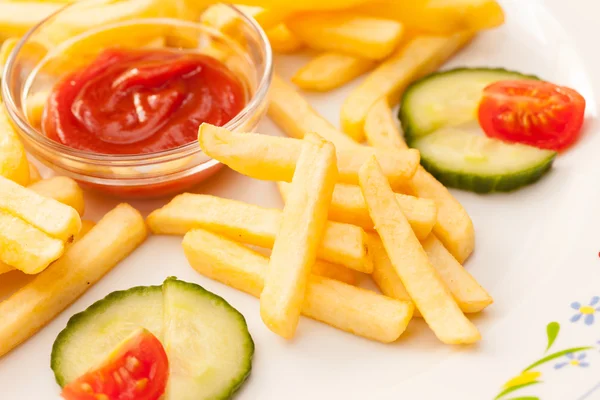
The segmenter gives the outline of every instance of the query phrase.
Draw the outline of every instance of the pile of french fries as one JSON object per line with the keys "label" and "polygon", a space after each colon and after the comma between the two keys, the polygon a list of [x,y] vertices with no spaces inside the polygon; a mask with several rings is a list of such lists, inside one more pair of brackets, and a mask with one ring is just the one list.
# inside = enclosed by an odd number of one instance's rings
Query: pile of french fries
{"label": "pile of french fries", "polygon": [[[437,238],[434,230],[441,216],[438,212],[440,201],[394,192],[418,184],[433,192],[439,184],[431,178],[418,181],[420,166],[404,149],[391,153],[367,146],[337,147],[317,134],[307,133],[303,139],[276,137],[250,133],[237,133],[203,123],[199,130],[199,143],[204,152],[235,170],[250,177],[278,182],[285,204],[282,211],[202,194],[182,194],[148,216],[147,221],[152,233],[185,235],[183,243],[185,253],[192,267],[204,275],[260,298],[260,313],[268,329],[287,339],[293,339],[301,313],[345,331],[382,342],[393,342],[404,332],[413,316],[421,316],[441,341],[450,344],[472,343],[480,339],[479,330],[465,317],[465,313],[478,313],[493,302],[489,295]],[[381,290],[380,294],[357,287],[359,275],[369,274]],[[474,240],[471,232],[451,231],[448,236],[460,244]],[[269,258],[248,245],[273,249]],[[444,195],[449,203],[460,206],[446,190]]]}
{"label": "pile of french fries", "polygon": [[[155,233],[184,234],[184,250],[191,265],[200,273],[260,298],[260,310],[263,321],[272,331],[287,339],[293,337],[301,313],[346,331],[382,342],[396,341],[413,316],[422,317],[441,341],[450,344],[472,343],[480,339],[479,331],[464,315],[480,312],[494,301],[462,265],[471,254],[476,243],[472,221],[463,207],[442,184],[420,166],[418,152],[407,148],[392,112],[405,88],[416,79],[437,69],[475,37],[478,31],[503,24],[503,11],[494,0],[442,1],[380,1],[334,10],[281,10],[274,8],[240,7],[263,26],[275,52],[289,53],[308,48],[320,52],[291,78],[293,83],[303,90],[325,92],[341,86],[363,74],[369,73],[342,104],[339,130],[317,113],[295,88],[276,74],[271,85],[269,116],[290,138],[231,132],[204,124],[199,131],[199,144],[206,154],[249,177],[277,182],[285,204],[283,211],[262,209],[255,206],[201,195],[182,195],[148,217],[149,226]],[[234,17],[223,6],[214,6],[213,12],[204,14],[204,22],[218,29],[232,30]],[[370,275],[383,295],[369,292],[355,286],[360,273]],[[248,248],[246,244],[273,248],[270,259]]]}
{"label": "pile of french fries", "polygon": [[[302,90],[325,92],[339,87],[368,72],[362,83],[354,89],[341,107],[340,130],[319,115],[292,85],[276,75],[271,86],[269,116],[289,137],[285,138],[248,133],[241,134],[205,124],[199,128],[199,143],[205,153],[246,176],[276,182],[286,205],[282,211],[206,195],[182,194],[148,216],[147,225],[138,211],[122,203],[95,224],[81,219],[84,211],[84,196],[77,183],[66,177],[43,179],[29,160],[0,103],[0,280],[16,269],[36,277],[0,305],[0,357],[37,332],[144,241],[149,227],[154,234],[184,235],[183,248],[192,267],[205,276],[260,298],[260,314],[268,329],[287,339],[294,337],[301,314],[362,337],[386,343],[399,339],[413,317],[422,317],[441,341],[450,344],[472,343],[480,339],[479,331],[464,315],[480,312],[494,300],[461,265],[474,250],[474,231],[470,217],[448,190],[419,165],[419,152],[407,148],[391,112],[405,87],[416,79],[438,68],[482,30],[503,24],[503,11],[494,0],[303,0],[295,3],[272,0],[240,0],[239,10],[259,21],[276,53],[292,53],[308,48],[319,53],[296,73],[291,81]],[[170,16],[195,19],[234,36],[239,16],[228,7],[209,1],[187,1],[129,0],[120,18],[135,16]],[[21,34],[71,0],[8,1],[0,3],[0,70]],[[364,275],[370,276],[380,289],[381,294],[357,286]],[[271,249],[270,257],[248,246]],[[35,115],[41,115],[44,99],[37,103]]]}
{"label": "pile of french fries", "polygon": [[[0,356],[4,355],[32,336],[58,315],[144,241],[147,235],[147,228],[143,218],[139,212],[127,204],[121,204],[107,214],[97,223],[81,219],[85,210],[84,193],[75,181],[67,177],[57,176],[43,179],[35,165],[28,161],[25,150],[7,116],[4,107],[0,101],[0,280],[15,278],[14,274],[25,273],[33,276],[28,282],[0,304]],[[0,72],[17,40],[4,40],[0,51]]]}

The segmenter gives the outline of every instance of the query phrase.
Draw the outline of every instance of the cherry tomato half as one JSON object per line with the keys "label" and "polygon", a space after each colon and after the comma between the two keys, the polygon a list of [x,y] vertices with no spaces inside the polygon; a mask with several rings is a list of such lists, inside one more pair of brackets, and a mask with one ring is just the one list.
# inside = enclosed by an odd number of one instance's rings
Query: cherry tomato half
{"label": "cherry tomato half", "polygon": [[484,88],[483,97],[479,105],[478,114],[479,123],[487,136],[505,141],[526,144],[540,148],[561,151],[573,144],[579,137],[584,118],[585,100],[579,93],[572,89],[555,85],[547,82],[531,80],[498,81]]}
{"label": "cherry tomato half", "polygon": [[156,400],[160,398],[166,388],[169,371],[167,355],[160,341],[146,329],[140,329],[119,345],[115,350],[100,367],[87,373],[64,387],[61,396],[68,400]]}

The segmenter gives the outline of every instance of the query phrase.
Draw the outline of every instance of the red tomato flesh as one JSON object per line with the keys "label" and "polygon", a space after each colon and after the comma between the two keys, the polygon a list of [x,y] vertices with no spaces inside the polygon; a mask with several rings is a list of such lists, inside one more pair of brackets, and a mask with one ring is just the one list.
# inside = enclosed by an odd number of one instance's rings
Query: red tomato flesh
{"label": "red tomato flesh", "polygon": [[498,81],[486,87],[479,105],[478,114],[479,123],[487,136],[508,142],[525,144],[544,149],[559,151],[564,150],[570,146],[579,138],[584,118],[585,100],[579,93],[572,89],[555,85],[544,81],[528,80]]}
{"label": "red tomato flesh", "polygon": [[119,345],[100,367],[87,373],[64,387],[61,396],[68,400],[158,400],[162,395],[166,388],[169,371],[167,355],[160,341],[146,329],[140,329]]}

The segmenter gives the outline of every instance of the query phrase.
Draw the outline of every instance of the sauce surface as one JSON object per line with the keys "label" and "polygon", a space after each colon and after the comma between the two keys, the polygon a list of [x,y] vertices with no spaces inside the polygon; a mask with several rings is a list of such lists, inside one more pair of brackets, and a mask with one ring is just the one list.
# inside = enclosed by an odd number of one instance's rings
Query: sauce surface
{"label": "sauce surface", "polygon": [[208,56],[171,50],[153,50],[110,49],[103,52],[88,66],[67,76],[56,84],[49,97],[42,120],[42,130],[48,138],[75,149],[104,154],[143,154],[172,149],[196,140],[199,125],[204,121],[222,127],[245,107],[246,95],[243,84],[224,64]]}

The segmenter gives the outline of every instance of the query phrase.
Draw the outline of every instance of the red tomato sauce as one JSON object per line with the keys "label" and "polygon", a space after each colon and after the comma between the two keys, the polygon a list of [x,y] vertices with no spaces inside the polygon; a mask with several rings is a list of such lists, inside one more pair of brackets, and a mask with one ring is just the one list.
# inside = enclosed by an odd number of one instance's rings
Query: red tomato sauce
{"label": "red tomato sauce", "polygon": [[171,50],[151,50],[111,49],[103,52],[89,65],[59,81],[50,94],[43,116],[42,129],[45,135],[55,141],[75,149],[104,154],[143,154],[172,149],[196,140],[199,125],[204,122],[220,126],[224,125],[242,110],[246,102],[246,92],[243,84],[224,64],[208,56]]}

